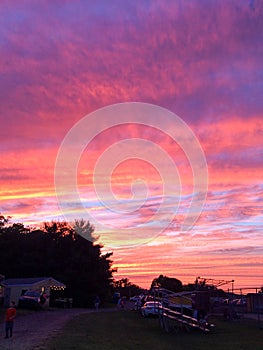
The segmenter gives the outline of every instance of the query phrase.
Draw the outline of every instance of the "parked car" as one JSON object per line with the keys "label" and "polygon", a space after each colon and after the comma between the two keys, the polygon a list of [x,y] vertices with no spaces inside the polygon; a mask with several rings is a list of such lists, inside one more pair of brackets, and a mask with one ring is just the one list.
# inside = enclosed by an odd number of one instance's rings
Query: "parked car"
{"label": "parked car", "polygon": [[227,305],[231,304],[231,299],[224,299],[222,303],[225,305]]}
{"label": "parked car", "polygon": [[162,312],[162,304],[160,302],[156,301],[147,301],[141,308],[141,312],[142,316],[146,317],[151,316],[155,316]]}
{"label": "parked car", "polygon": [[240,306],[246,306],[247,302],[246,304],[246,299],[234,299],[232,302],[233,305]]}
{"label": "parked car", "polygon": [[140,296],[132,296],[134,297],[130,297],[130,301],[137,302],[142,299],[141,298]]}
{"label": "parked car", "polygon": [[34,291],[26,291],[19,299],[18,303],[18,307],[22,308],[39,309],[41,304],[41,293]]}

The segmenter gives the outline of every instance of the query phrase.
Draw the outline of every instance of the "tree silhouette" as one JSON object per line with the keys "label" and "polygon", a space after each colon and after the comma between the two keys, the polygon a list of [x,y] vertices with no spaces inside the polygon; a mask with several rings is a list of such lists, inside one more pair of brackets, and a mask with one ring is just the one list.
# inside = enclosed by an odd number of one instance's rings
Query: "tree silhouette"
{"label": "tree silhouette", "polygon": [[153,280],[151,284],[151,289],[157,287],[166,289],[174,292],[178,292],[182,291],[183,287],[182,282],[179,280],[175,278],[171,278],[163,275],[159,275],[159,277],[154,279]]}
{"label": "tree silhouette", "polygon": [[129,297],[143,293],[145,290],[140,287],[137,285],[131,282],[130,282],[128,278],[121,278],[123,279],[113,281],[113,288],[115,292],[118,292],[122,295],[120,296],[125,296]]}
{"label": "tree silhouette", "polygon": [[[114,271],[111,267],[112,263],[111,257],[113,253],[102,254],[101,250],[102,246],[84,238],[83,236],[78,234],[67,222],[54,222],[44,223],[42,228],[38,229],[28,228],[22,224],[4,225],[0,226],[0,272],[8,278],[29,277],[46,277],[51,276],[66,284],[68,296],[73,297],[75,305],[87,306],[92,304],[95,295],[99,295],[101,299],[105,298],[110,291],[113,279],[112,275]],[[79,225],[89,232],[91,238],[94,229],[88,222],[84,222]]]}
{"label": "tree silhouette", "polygon": [[10,216],[5,217],[5,216],[0,213],[0,227],[2,227],[6,225],[9,221],[11,218]]}
{"label": "tree silhouette", "polygon": [[94,227],[91,225],[90,225],[89,221],[85,221],[84,219],[79,219],[81,220],[75,220],[73,227],[73,229],[76,233],[80,235],[86,239],[92,242],[96,242],[99,238],[99,236],[95,236],[93,235],[94,231]]}

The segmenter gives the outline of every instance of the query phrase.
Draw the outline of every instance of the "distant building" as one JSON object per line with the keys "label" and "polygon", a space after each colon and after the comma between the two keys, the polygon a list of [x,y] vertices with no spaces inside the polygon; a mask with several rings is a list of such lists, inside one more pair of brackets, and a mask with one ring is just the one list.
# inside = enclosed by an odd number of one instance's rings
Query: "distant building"
{"label": "distant building", "polygon": [[52,290],[63,290],[67,287],[64,284],[58,281],[51,277],[37,277],[33,278],[19,278],[5,279],[0,282],[0,294],[2,290],[2,293],[5,307],[9,305],[12,300],[17,304],[20,297],[22,295],[27,291],[31,290],[34,291],[41,292],[45,291],[49,296]]}

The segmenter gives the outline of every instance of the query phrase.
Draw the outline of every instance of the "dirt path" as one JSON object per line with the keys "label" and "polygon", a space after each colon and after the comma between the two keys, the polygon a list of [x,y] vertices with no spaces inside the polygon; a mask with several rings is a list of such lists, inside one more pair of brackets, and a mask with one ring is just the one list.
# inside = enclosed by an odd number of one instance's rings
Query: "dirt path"
{"label": "dirt path", "polygon": [[[18,317],[15,321],[13,334],[13,338],[4,339],[4,324],[1,324],[2,330],[0,334],[0,350],[44,350],[46,341],[49,338],[56,335],[67,321],[79,314],[95,312],[94,310],[84,309],[74,309],[49,310],[37,312],[23,316]],[[108,309],[102,309],[96,312],[104,312]],[[113,309],[109,309],[109,311],[113,311]]]}

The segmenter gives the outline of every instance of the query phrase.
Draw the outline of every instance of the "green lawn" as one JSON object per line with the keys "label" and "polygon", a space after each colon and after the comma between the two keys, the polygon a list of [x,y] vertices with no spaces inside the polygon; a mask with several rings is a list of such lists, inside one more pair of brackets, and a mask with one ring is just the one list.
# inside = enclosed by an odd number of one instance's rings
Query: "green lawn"
{"label": "green lawn", "polygon": [[45,349],[50,350],[84,350],[88,349],[101,350],[145,350],[149,349],[154,350],[200,350],[263,350],[263,330],[260,330],[256,321],[250,320],[240,320],[232,322],[225,322],[219,319],[215,319],[216,327],[212,333],[208,334],[204,334],[198,331],[194,331],[189,333],[182,331],[178,333],[171,333],[167,334],[159,328],[158,319],[143,319],[140,315],[135,312],[129,311],[94,313],[77,317],[68,323],[57,338],[52,340],[46,345]]}

